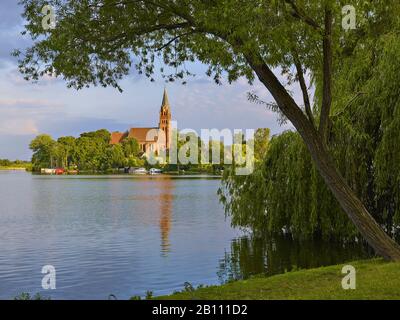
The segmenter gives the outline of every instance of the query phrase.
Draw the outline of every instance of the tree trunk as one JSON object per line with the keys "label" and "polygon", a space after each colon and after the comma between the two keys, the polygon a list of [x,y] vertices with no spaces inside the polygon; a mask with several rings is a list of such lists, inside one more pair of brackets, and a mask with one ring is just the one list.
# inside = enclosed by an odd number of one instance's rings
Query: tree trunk
{"label": "tree trunk", "polygon": [[316,166],[320,174],[331,191],[343,209],[347,214],[357,228],[360,233],[375,251],[379,255],[383,257],[387,260],[400,261],[400,247],[381,227],[370,214],[355,193],[349,186],[336,167],[331,157],[322,143],[319,135],[315,139],[311,140],[303,138],[310,152]]}
{"label": "tree trunk", "polygon": [[296,103],[266,64],[262,63],[262,57],[246,56],[246,58],[260,80],[271,93],[278,105],[280,109],[292,123],[301,136],[307,147],[318,170],[327,185],[343,209],[347,214],[357,228],[360,233],[374,250],[379,255],[388,260],[396,261],[400,261],[400,247],[380,226],[369,213],[355,193],[349,186],[336,167],[321,137],[315,128]]}

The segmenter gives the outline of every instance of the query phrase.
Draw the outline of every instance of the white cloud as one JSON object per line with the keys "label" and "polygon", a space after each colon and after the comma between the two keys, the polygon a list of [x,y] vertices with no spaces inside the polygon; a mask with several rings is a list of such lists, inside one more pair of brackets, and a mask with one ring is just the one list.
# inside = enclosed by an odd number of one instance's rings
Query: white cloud
{"label": "white cloud", "polygon": [[36,124],[34,120],[30,119],[1,119],[0,122],[0,134],[19,136],[20,135],[35,135],[39,133],[39,131]]}
{"label": "white cloud", "polygon": [[21,98],[8,98],[4,99],[0,99],[0,106],[1,110],[4,110],[4,108],[13,109],[21,109],[32,108],[30,109],[36,108],[38,109],[58,107],[62,106],[63,105],[58,102],[43,99]]}
{"label": "white cloud", "polygon": [[44,99],[20,98],[4,98],[0,100],[0,111],[2,116],[0,119],[0,134],[15,136],[20,135],[34,135],[39,133],[40,129],[38,123],[46,119],[50,119],[58,110],[61,104]]}
{"label": "white cloud", "polygon": [[62,83],[63,81],[62,79],[50,74],[46,74],[43,76],[37,81],[28,81],[23,78],[23,76],[15,66],[14,65],[8,73],[8,78],[11,83],[17,86],[25,86],[27,87],[32,86],[33,83],[36,86],[47,86],[52,85],[58,83]]}

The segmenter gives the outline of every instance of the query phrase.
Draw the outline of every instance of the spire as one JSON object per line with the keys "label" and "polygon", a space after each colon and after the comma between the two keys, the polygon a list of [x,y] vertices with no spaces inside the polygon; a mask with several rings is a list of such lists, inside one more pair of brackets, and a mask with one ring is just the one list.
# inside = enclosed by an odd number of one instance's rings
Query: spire
{"label": "spire", "polygon": [[166,88],[164,88],[163,98],[161,107],[164,107],[165,106],[169,108],[169,103],[167,93]]}

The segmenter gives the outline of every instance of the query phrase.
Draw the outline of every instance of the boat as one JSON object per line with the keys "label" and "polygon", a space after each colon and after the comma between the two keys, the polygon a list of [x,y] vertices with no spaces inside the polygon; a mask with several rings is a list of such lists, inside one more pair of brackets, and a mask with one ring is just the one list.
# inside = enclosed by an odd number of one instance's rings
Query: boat
{"label": "boat", "polygon": [[130,168],[129,173],[132,174],[147,174],[147,170],[144,168]]}
{"label": "boat", "polygon": [[151,175],[160,174],[162,173],[162,170],[157,168],[151,168],[149,171],[150,176]]}
{"label": "boat", "polygon": [[54,172],[54,174],[59,175],[61,175],[65,173],[65,170],[62,168],[56,168]]}
{"label": "boat", "polygon": [[44,168],[41,169],[41,174],[48,174],[52,175],[56,173],[56,169]]}

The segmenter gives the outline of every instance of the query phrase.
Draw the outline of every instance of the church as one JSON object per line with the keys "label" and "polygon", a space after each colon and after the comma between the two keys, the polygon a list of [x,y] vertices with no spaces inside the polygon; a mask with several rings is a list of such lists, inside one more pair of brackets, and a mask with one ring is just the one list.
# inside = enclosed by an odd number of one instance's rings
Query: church
{"label": "church", "polygon": [[125,132],[112,132],[111,137],[110,144],[119,144],[125,139],[129,139],[133,138],[136,139],[142,152],[147,156],[151,154],[159,155],[161,151],[167,151],[170,149],[171,141],[171,112],[166,89],[164,89],[163,97],[159,117],[159,123],[158,127],[141,127],[131,128]]}

